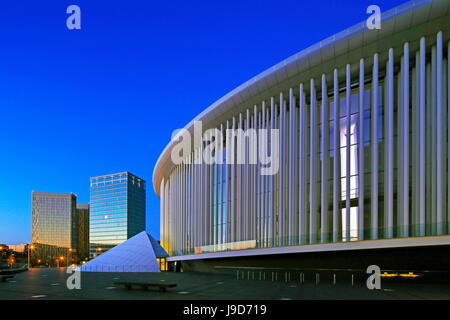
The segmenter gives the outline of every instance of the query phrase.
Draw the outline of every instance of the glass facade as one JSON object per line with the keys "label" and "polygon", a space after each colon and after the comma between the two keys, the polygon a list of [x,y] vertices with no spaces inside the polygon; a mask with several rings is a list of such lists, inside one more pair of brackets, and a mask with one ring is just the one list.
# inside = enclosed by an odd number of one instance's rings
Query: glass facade
{"label": "glass facade", "polygon": [[33,260],[39,259],[46,264],[54,265],[57,258],[62,257],[66,258],[69,249],[76,249],[78,236],[76,202],[76,196],[71,193],[56,193],[38,192],[32,191],[32,242],[36,247],[32,252],[32,256]]}
{"label": "glass facade", "polygon": [[90,232],[89,239],[90,243],[89,247],[90,253],[90,257],[92,258],[106,251],[144,230],[145,230],[145,215],[146,207],[145,203],[146,181],[126,172],[90,178],[90,224],[89,228]]}
{"label": "glass facade", "polygon": [[[308,49],[253,79],[228,96],[213,105],[201,118],[204,127],[215,127],[220,134],[204,132],[202,143],[198,143],[175,164],[170,162],[169,152],[173,151],[176,140],[171,142],[157,164],[154,176],[154,187],[161,200],[161,243],[171,256],[175,256],[256,248],[266,248],[361,241],[450,235],[450,127],[447,122],[450,111],[450,34],[448,26],[429,20],[426,34],[422,25],[415,25],[413,21],[401,38],[387,32],[376,38],[360,52],[357,39],[365,30],[347,32],[353,51],[345,47],[346,41],[330,39],[329,44]],[[261,175],[262,163],[236,164],[236,150],[227,135],[227,129],[255,130],[255,139],[248,138],[241,149],[259,151],[262,142],[279,146],[279,170],[273,175]],[[214,157],[219,160],[229,154],[234,161],[208,164],[203,156],[214,149]],[[276,141],[261,129],[275,129],[280,133]],[[332,59],[339,48],[342,56]],[[322,56],[329,56],[328,60],[318,63]],[[191,122],[186,129],[194,129]],[[397,19],[408,19],[403,14]]]}

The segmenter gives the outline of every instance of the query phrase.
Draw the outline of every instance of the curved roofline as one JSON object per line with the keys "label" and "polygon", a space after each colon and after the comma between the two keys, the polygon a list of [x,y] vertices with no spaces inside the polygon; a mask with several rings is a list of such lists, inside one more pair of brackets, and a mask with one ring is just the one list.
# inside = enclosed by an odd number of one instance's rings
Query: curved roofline
{"label": "curved roofline", "polygon": [[[276,87],[297,73],[303,73],[306,77],[311,69],[325,62],[356,49],[365,47],[377,41],[381,37],[387,37],[411,27],[413,14],[417,11],[428,12],[427,16],[421,19],[416,17],[414,24],[424,23],[446,12],[443,8],[449,9],[449,3],[444,0],[413,0],[385,12],[381,14],[382,30],[369,30],[366,26],[366,21],[361,22],[319,42],[291,56],[270,68],[262,72],[231,91],[212,104],[190,121],[184,128],[192,132],[194,121],[202,120],[204,125],[220,116],[228,114],[240,105]],[[153,173],[153,185],[155,192],[159,196],[160,186],[163,174],[173,167],[170,156],[172,148],[176,139],[172,139],[166,146],[157,161]]]}

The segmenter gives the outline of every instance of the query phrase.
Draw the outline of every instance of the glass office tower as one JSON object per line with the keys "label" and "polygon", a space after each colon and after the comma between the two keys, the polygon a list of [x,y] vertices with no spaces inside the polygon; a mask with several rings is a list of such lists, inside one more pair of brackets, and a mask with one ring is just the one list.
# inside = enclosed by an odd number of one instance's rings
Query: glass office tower
{"label": "glass office tower", "polygon": [[61,257],[66,258],[69,249],[77,249],[77,235],[76,196],[71,193],[56,193],[40,192],[32,191],[32,242],[36,247],[33,251],[32,256],[46,264],[55,265],[56,259]]}
{"label": "glass office tower", "polygon": [[145,202],[146,182],[142,179],[128,172],[118,173],[95,177],[90,178],[90,233],[89,237],[90,245],[90,257],[93,258],[137,234],[145,229],[145,216],[146,206]]}

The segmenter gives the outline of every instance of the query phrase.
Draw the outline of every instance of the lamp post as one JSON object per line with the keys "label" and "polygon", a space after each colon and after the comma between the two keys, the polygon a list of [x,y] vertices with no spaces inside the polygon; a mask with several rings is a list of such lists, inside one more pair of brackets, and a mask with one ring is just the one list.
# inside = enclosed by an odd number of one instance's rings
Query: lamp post
{"label": "lamp post", "polygon": [[61,256],[58,258],[57,256],[57,266],[59,269],[60,265],[60,260],[61,262],[65,259],[63,258],[65,257]]}
{"label": "lamp post", "polygon": [[69,251],[70,253],[70,260],[72,260],[72,252],[76,251],[74,250],[76,249],[69,248],[67,252],[67,268],[69,265]]}
{"label": "lamp post", "polygon": [[31,266],[30,262],[31,250],[35,248],[36,247],[32,244],[31,243],[28,247],[28,268],[32,267]]}
{"label": "lamp post", "polygon": [[14,262],[15,264],[15,260],[14,256],[10,256],[8,259],[8,264],[9,264],[11,269],[12,269]]}

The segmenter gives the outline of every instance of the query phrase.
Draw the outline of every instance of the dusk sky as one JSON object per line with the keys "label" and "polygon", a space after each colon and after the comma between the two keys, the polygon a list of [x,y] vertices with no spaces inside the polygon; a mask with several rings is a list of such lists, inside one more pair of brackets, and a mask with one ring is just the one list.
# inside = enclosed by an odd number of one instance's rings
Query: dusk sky
{"label": "dusk sky", "polygon": [[[383,12],[406,1],[402,0],[389,0],[251,1],[143,1],[115,1],[93,0],[49,1],[16,0],[3,3],[0,12],[0,148],[0,243],[15,244],[31,241],[31,190],[50,192],[74,192],[81,204],[89,201],[89,177],[127,171],[147,180],[147,231],[159,239],[159,201],[153,189],[152,176],[154,165],[175,129],[182,127],[208,106],[239,85],[282,60],[329,36],[366,19],[366,8],[372,4],[379,5]],[[66,26],[66,9],[71,3],[81,7],[81,30],[68,30]]]}

